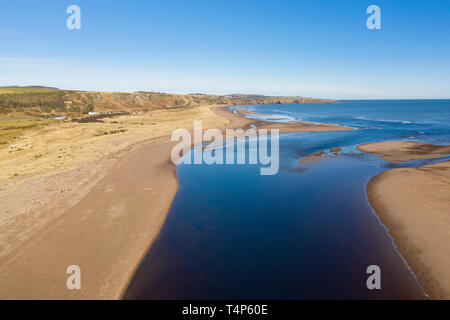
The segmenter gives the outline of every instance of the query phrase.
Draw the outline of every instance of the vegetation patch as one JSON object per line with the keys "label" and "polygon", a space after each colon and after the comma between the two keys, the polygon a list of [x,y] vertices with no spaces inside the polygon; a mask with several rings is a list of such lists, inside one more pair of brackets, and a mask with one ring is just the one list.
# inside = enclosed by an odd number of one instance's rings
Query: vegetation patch
{"label": "vegetation patch", "polygon": [[43,127],[51,123],[55,122],[55,120],[13,120],[11,121],[0,121],[0,148],[8,144],[8,143],[22,135],[25,131],[33,129],[38,129]]}

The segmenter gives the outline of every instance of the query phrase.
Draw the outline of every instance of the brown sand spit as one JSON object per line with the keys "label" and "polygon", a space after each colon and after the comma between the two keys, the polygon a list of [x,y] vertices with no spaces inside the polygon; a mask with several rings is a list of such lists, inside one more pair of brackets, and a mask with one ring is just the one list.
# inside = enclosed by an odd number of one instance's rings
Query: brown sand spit
{"label": "brown sand spit", "polygon": [[[402,168],[390,170],[383,172],[371,180],[367,187],[367,191],[370,203],[394,239],[396,245],[429,295],[436,299],[450,299],[450,161],[447,161],[415,168]],[[442,151],[449,147],[413,144],[407,141],[399,141],[397,142],[377,143],[376,146],[367,145],[361,149],[370,150],[377,150],[377,154],[381,154],[381,150],[386,151],[390,158],[399,161],[434,157],[444,155]],[[403,157],[399,149],[405,152]],[[395,150],[388,149],[395,146]],[[422,149],[422,153],[417,151]]]}
{"label": "brown sand spit", "polygon": [[334,148],[330,149],[327,151],[322,151],[302,157],[298,162],[300,163],[298,164],[310,164],[316,162],[318,162],[331,157],[332,156],[334,157],[339,155],[339,154],[342,150],[342,149],[338,147],[339,148]]}
{"label": "brown sand spit", "polygon": [[353,130],[353,128],[348,127],[329,124],[320,124],[298,121],[300,122],[284,123],[269,123],[269,122],[259,125],[258,124],[258,129],[269,129],[276,128],[280,130],[280,133],[304,132],[311,132],[334,131],[340,131]]}
{"label": "brown sand spit", "polygon": [[440,146],[410,141],[390,141],[388,142],[382,142],[365,144],[358,146],[358,149],[362,151],[379,155],[382,155],[381,159],[393,162],[399,162],[423,159],[441,157],[450,154],[450,146]]}
{"label": "brown sand spit", "polygon": [[269,116],[268,114],[260,113],[251,112],[243,109],[236,111],[240,114],[247,115],[254,115]]}
{"label": "brown sand spit", "polygon": [[251,124],[255,125],[258,129],[278,129],[281,133],[304,132],[312,132],[335,131],[342,131],[353,130],[353,128],[349,127],[342,126],[322,123],[316,123],[301,121],[292,122],[288,123],[266,122],[258,120],[241,117],[240,115],[254,114],[259,115],[267,115],[249,112],[245,110],[239,110],[237,114],[232,113],[228,112],[228,108],[220,107],[215,109],[216,112],[230,119],[247,119],[246,128]]}
{"label": "brown sand spit", "polygon": [[326,157],[325,151],[321,151],[313,154],[308,155],[304,157],[303,157],[299,160],[299,164],[308,164],[310,163],[322,161],[324,158],[325,155]]}
{"label": "brown sand spit", "polygon": [[[0,193],[2,204],[0,212],[0,299],[119,299],[139,263],[160,230],[177,189],[177,182],[174,166],[169,159],[173,143],[168,140],[171,132],[178,128],[192,129],[194,120],[203,120],[203,128],[249,127],[254,121],[229,112],[222,107],[211,110],[209,105],[184,108],[155,109],[146,113],[133,114],[101,119],[104,122],[61,122],[36,130],[28,131],[0,150]],[[81,266],[82,288],[79,292],[66,289],[66,270],[69,265]],[[297,122],[299,131],[308,131],[309,126]],[[269,128],[276,128],[278,124],[270,124]]]}

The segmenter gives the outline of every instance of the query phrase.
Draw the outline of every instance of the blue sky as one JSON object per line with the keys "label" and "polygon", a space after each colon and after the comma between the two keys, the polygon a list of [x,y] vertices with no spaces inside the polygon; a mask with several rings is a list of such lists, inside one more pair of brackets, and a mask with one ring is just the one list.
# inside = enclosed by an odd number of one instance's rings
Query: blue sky
{"label": "blue sky", "polygon": [[[290,1],[286,0],[206,0],[162,1],[61,0],[33,1],[3,1],[0,12],[0,85],[23,85],[38,84],[70,89],[117,91],[149,90],[180,93],[200,92],[217,94],[232,93],[258,93],[270,95],[296,95],[342,99],[377,98],[450,98],[450,0],[391,0],[387,1],[331,0]],[[66,8],[73,3],[81,7],[81,30],[66,29]],[[366,26],[367,7],[374,4],[381,8],[381,30],[368,30]]]}

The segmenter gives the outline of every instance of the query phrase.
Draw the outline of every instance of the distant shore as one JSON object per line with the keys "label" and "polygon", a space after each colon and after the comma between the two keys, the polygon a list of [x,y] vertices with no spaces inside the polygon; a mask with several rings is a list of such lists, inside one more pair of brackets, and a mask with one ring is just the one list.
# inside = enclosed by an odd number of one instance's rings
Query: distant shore
{"label": "distant shore", "polygon": [[236,123],[241,124],[243,128],[249,128],[251,124],[260,129],[264,129],[269,130],[274,129],[278,129],[280,133],[307,132],[343,131],[353,130],[353,128],[337,125],[322,123],[315,123],[303,121],[298,121],[286,123],[274,122],[270,122],[248,118],[245,116],[248,115],[257,114],[243,110],[240,110],[236,113],[229,112],[229,107],[214,107],[212,110],[222,116],[226,117],[233,123],[233,127],[236,127]]}
{"label": "distant shore", "polygon": [[[383,223],[388,229],[398,249],[409,265],[428,294],[435,299],[450,299],[450,161],[445,161],[413,168],[400,168],[384,171],[372,179],[367,186],[367,192],[370,203]],[[357,148],[362,151],[380,155],[382,160],[398,162],[441,157],[450,154],[450,146],[438,146],[407,141],[389,141],[362,145]]]}

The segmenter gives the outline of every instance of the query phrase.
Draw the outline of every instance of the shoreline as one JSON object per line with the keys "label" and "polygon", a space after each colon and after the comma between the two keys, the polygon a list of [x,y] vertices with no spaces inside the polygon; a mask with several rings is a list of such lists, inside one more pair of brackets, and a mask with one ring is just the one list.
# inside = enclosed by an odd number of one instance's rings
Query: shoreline
{"label": "shoreline", "polygon": [[[74,170],[52,173],[46,176],[4,184],[1,196],[7,196],[8,204],[0,213],[0,243],[4,244],[0,251],[0,298],[9,300],[26,299],[32,300],[51,299],[120,299],[135,270],[162,226],[178,186],[175,169],[170,159],[171,142],[169,133],[178,126],[192,126],[191,119],[203,119],[206,127],[216,127],[226,120],[220,119],[206,106],[187,109],[162,111],[150,114],[150,121],[157,117],[163,120],[156,129],[151,122],[148,126],[133,125],[140,130],[133,135],[112,137],[100,146],[119,144],[119,150],[113,148],[111,152],[93,161],[83,162]],[[82,289],[71,291],[66,288],[66,270],[69,265],[80,265],[82,277]],[[144,121],[145,116],[118,118],[121,123]],[[27,200],[32,200],[39,205],[22,208]],[[53,192],[49,189],[57,189],[57,197],[43,197]],[[93,124],[70,124],[82,129]],[[55,126],[53,130],[59,131],[62,126]],[[150,134],[141,138],[141,132]],[[43,192],[34,195],[36,189]],[[21,190],[19,195],[14,193]]]}
{"label": "shoreline", "polygon": [[349,127],[324,123],[315,123],[303,121],[298,121],[287,123],[271,122],[253,119],[245,117],[246,114],[256,114],[242,110],[237,113],[231,112],[227,109],[231,106],[218,106],[210,108],[215,112],[220,115],[227,118],[231,123],[235,123],[229,128],[237,128],[241,126],[244,130],[254,126],[259,130],[264,129],[270,130],[273,129],[279,129],[279,133],[311,132],[340,131],[345,131],[354,130],[353,128]]}
{"label": "shoreline", "polygon": [[[1,259],[0,274],[0,295],[4,299],[119,299],[133,272],[139,264],[142,254],[149,247],[149,239],[153,240],[157,235],[164,221],[178,186],[175,169],[170,160],[170,151],[172,143],[167,137],[148,140],[129,150],[111,166],[92,188],[74,205],[63,209],[64,213],[52,219],[11,254]],[[82,290],[68,291],[64,282],[68,276],[64,273],[69,265],[80,265],[82,277]]]}
{"label": "shoreline", "polygon": [[[97,164],[96,169],[88,168],[73,180],[77,182],[56,198],[49,198],[47,202],[29,210],[31,217],[26,214],[21,215],[15,220],[5,220],[6,225],[0,225],[17,238],[17,242],[8,250],[0,251],[0,297],[4,299],[121,299],[141,262],[150,248],[162,227],[178,188],[175,166],[170,160],[170,151],[175,142],[171,142],[168,134],[144,139],[129,143],[111,155],[95,160]],[[222,124],[217,128],[247,128],[262,122],[234,114],[228,110],[229,106],[205,106],[221,118],[214,121]],[[69,276],[65,272],[68,265],[79,265],[82,273],[82,290],[69,291],[64,283]],[[337,126],[324,125],[319,128],[298,121],[297,128],[291,127],[286,130],[280,128],[280,132],[328,131],[337,129]],[[34,185],[24,185],[32,192],[38,185],[45,186],[45,181],[52,179],[53,174]],[[265,127],[269,129],[282,126],[282,124],[272,123]],[[72,177],[72,171],[60,173]],[[15,188],[20,191],[24,187],[22,183]],[[21,223],[25,223],[28,228],[20,229]],[[94,172],[96,179],[89,179]],[[60,178],[63,185],[67,178]],[[347,131],[351,128],[340,128]]]}
{"label": "shoreline", "polygon": [[[416,167],[398,168],[385,170],[374,177],[367,184],[366,191],[369,202],[381,222],[386,228],[398,250],[428,295],[435,299],[450,299],[450,226],[448,213],[450,212],[450,160],[445,160],[429,165],[423,165]],[[407,141],[387,141],[385,142],[371,143],[358,146],[359,150],[381,156],[381,160],[399,162],[440,157],[449,153],[450,146],[437,146]]]}

